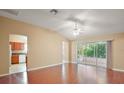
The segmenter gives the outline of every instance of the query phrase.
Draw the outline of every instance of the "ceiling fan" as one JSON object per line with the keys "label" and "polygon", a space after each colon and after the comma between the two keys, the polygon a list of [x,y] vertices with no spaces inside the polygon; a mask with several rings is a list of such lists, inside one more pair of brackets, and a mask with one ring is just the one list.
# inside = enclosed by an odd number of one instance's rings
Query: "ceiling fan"
{"label": "ceiling fan", "polygon": [[[83,32],[80,26],[79,28],[79,22],[76,20],[74,23],[73,35],[76,36],[80,35],[80,33],[84,32],[84,30]],[[82,26],[82,25],[81,24],[81,26]]]}
{"label": "ceiling fan", "polygon": [[84,19],[83,21],[79,19],[72,16],[70,17],[66,20],[73,22],[74,24],[73,34],[74,36],[78,36],[81,32],[85,32],[80,29],[82,28],[78,26],[81,25],[81,26],[85,24],[85,23]]}

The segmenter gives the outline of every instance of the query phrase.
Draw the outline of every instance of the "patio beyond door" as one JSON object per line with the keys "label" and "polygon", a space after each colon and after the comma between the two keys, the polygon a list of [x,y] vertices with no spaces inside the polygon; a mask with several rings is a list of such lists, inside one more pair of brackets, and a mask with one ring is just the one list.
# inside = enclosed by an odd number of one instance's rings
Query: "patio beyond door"
{"label": "patio beyond door", "polygon": [[107,42],[94,42],[92,43],[82,43],[77,45],[77,59],[78,63],[86,64],[87,65],[91,65],[105,67],[107,66]]}

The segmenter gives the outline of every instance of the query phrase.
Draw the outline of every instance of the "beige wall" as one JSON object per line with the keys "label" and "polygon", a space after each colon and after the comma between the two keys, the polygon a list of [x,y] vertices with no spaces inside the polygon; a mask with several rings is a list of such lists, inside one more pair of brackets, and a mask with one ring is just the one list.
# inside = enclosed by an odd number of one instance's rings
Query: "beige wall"
{"label": "beige wall", "polygon": [[69,57],[69,61],[71,64],[72,60],[72,57],[71,59],[72,55],[72,43],[70,39],[69,41],[68,45],[69,44],[68,48],[69,54],[68,53]]}
{"label": "beige wall", "polygon": [[124,70],[124,36],[122,37],[119,38],[119,37],[114,40],[112,44],[113,46],[113,68],[116,69]]}
{"label": "beige wall", "polygon": [[76,45],[76,41],[71,41],[69,42],[71,47],[70,48],[70,61],[76,63],[76,58],[77,52],[76,54],[77,50],[75,49],[77,49]]}
{"label": "beige wall", "polygon": [[[86,37],[84,38],[83,36],[80,40],[84,42],[90,42],[99,41],[103,41],[112,40],[112,69],[120,70],[124,70],[124,33],[115,33],[117,34],[103,35],[98,36]],[[75,54],[77,53],[74,52],[76,47],[76,43],[75,42],[77,41],[72,41],[72,53],[73,51],[72,55],[71,59],[72,57],[72,61],[75,61]]]}
{"label": "beige wall", "polygon": [[62,62],[62,58],[61,54],[62,50],[62,41],[64,41],[68,42],[68,40],[55,32],[51,31],[47,29],[42,28],[28,24],[21,22],[9,19],[4,17],[0,17],[0,45],[1,43],[0,52],[0,75],[3,74],[7,74],[9,71],[9,35],[11,34],[15,34],[26,35],[28,38],[28,67],[29,69],[39,67],[45,66],[53,64],[57,64]]}
{"label": "beige wall", "polygon": [[62,59],[63,63],[65,63],[69,62],[69,42],[64,42],[66,41],[62,42],[62,52],[63,50],[62,55]]}
{"label": "beige wall", "polygon": [[[9,19],[4,17],[0,17],[0,45],[1,43],[0,52],[0,75],[3,74],[7,74],[9,71],[9,35],[12,34],[17,34],[24,35],[28,36],[28,67],[29,69],[39,67],[45,66],[53,64],[57,64],[62,62],[62,41],[69,42],[69,49],[66,50],[70,51],[69,54],[69,61],[74,62],[75,62],[76,48],[76,46],[75,41],[70,41],[70,42],[65,38],[58,34],[47,29],[42,28],[28,24],[21,22]],[[119,69],[124,70],[124,33],[119,33],[121,34],[114,34],[108,35],[96,36],[84,38],[80,39],[83,40],[84,42],[103,41],[108,40],[112,40],[112,64],[114,69]]]}

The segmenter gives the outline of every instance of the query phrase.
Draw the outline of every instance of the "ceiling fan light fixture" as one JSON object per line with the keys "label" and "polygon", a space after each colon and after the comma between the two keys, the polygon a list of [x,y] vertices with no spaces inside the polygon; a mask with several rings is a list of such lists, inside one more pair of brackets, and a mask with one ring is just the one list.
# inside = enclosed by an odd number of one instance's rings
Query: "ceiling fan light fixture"
{"label": "ceiling fan light fixture", "polygon": [[78,36],[80,33],[80,29],[78,28],[78,24],[76,22],[75,24],[74,28],[75,27],[73,31],[73,35],[76,36]]}
{"label": "ceiling fan light fixture", "polygon": [[74,36],[78,36],[79,34],[79,29],[75,30],[74,29],[73,34]]}

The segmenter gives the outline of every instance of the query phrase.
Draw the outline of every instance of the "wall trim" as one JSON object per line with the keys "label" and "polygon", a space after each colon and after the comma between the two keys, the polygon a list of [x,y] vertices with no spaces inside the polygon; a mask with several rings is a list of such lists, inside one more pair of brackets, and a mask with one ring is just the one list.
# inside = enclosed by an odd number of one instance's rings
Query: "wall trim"
{"label": "wall trim", "polygon": [[61,63],[69,63],[69,61],[64,61]]}
{"label": "wall trim", "polygon": [[77,64],[77,62],[70,62],[73,63]]}
{"label": "wall trim", "polygon": [[59,64],[54,64],[45,66],[33,68],[28,69],[28,71],[38,70],[39,69],[51,67],[63,64],[65,63],[57,63]]}
{"label": "wall trim", "polygon": [[[26,70],[29,71],[38,70],[39,69],[51,67],[64,64],[71,63],[75,63],[76,65],[76,62],[63,62],[65,63],[61,63],[49,65],[40,67],[33,68]],[[15,74],[17,73],[13,73],[9,74],[11,73],[7,73],[5,74],[1,74],[0,77],[7,76],[8,75]],[[16,72],[19,73],[21,72]]]}
{"label": "wall trim", "polygon": [[124,70],[120,69],[113,68],[112,70],[122,72],[124,72]]}
{"label": "wall trim", "polygon": [[5,73],[7,74],[1,74],[0,77],[6,76],[11,74],[9,73]]}
{"label": "wall trim", "polygon": [[68,62],[63,62],[66,63],[78,63],[76,62],[66,61]]}
{"label": "wall trim", "polygon": [[[40,67],[33,68],[26,70],[29,71],[38,70],[39,69],[51,67],[64,64],[68,63],[70,62],[64,62],[66,63],[61,63],[49,65]],[[15,74],[17,73],[7,73],[5,74],[1,74],[0,77],[7,76],[8,75]],[[21,72],[16,72],[19,73]],[[73,63],[74,63],[74,62],[73,61]]]}
{"label": "wall trim", "polygon": [[28,71],[38,70],[39,69],[51,67],[64,64],[71,63],[77,63],[75,62],[63,62],[65,63],[61,63],[49,65],[40,67],[32,68],[28,69]]}

